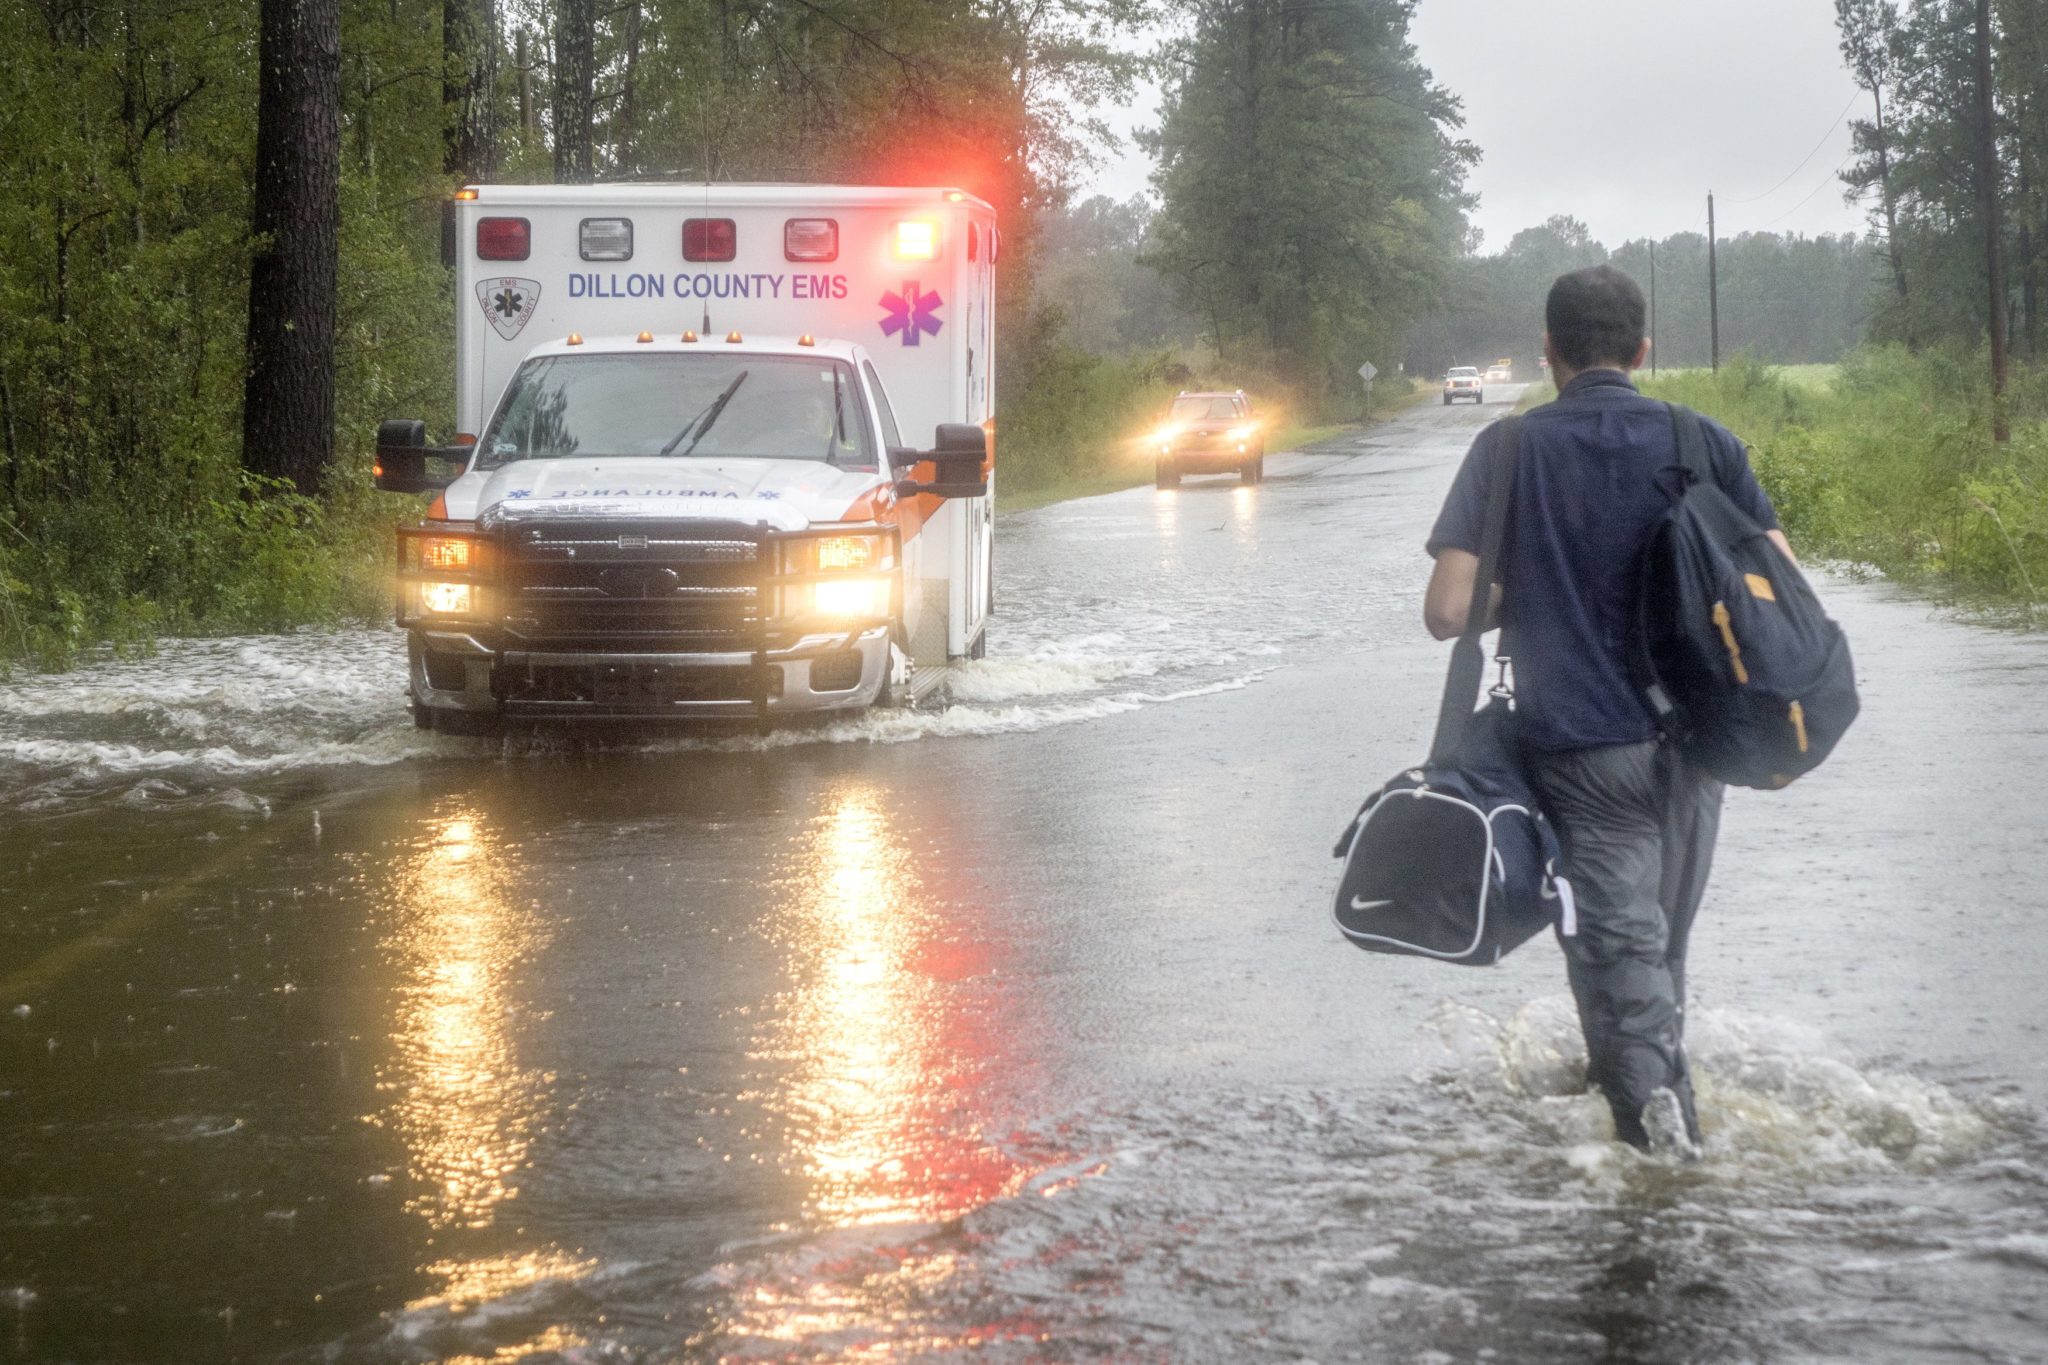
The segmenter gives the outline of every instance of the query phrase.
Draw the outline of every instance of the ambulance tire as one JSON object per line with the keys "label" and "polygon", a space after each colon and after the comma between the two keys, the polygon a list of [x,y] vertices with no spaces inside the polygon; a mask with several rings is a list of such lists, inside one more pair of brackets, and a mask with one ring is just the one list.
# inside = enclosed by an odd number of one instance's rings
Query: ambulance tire
{"label": "ambulance tire", "polygon": [[1168,489],[1177,488],[1180,483],[1180,470],[1168,460],[1159,460],[1155,467],[1155,486],[1160,489]]}
{"label": "ambulance tire", "polygon": [[1453,404],[1453,395],[1446,393],[1443,397],[1442,401],[1444,406],[1449,406]]}
{"label": "ambulance tire", "polygon": [[1245,464],[1240,470],[1241,483],[1245,485],[1253,485],[1262,482],[1263,476],[1263,457],[1259,457]]}

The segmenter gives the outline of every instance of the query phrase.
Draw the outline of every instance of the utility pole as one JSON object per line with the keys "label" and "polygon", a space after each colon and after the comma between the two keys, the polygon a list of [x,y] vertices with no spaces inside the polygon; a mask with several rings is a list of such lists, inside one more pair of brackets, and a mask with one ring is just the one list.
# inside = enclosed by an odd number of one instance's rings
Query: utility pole
{"label": "utility pole", "polygon": [[1710,336],[1710,348],[1712,371],[1718,375],[1719,357],[1717,244],[1715,220],[1714,195],[1710,192],[1707,201],[1707,210],[1709,233]]}
{"label": "utility pole", "polygon": [[1650,361],[1652,378],[1656,377],[1658,365],[1656,343],[1656,241],[1650,238],[1648,245],[1650,282],[1649,299],[1649,317]]}
{"label": "utility pole", "polygon": [[1990,0],[1976,0],[1976,120],[1975,137],[1980,213],[1984,223],[1989,303],[1988,313],[1993,413],[1993,440],[2000,444],[2010,441],[2006,400],[2008,374],[2007,331],[2008,295],[2002,237],[2002,222],[1994,115]]}

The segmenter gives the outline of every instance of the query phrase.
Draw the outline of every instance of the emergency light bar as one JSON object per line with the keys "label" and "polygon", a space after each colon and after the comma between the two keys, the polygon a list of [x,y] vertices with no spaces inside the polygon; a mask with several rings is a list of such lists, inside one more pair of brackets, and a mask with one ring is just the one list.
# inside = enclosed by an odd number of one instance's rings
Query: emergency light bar
{"label": "emergency light bar", "polygon": [[524,261],[530,256],[531,232],[529,220],[522,217],[483,217],[476,221],[476,249],[479,259],[505,261]]}
{"label": "emergency light bar", "polygon": [[624,218],[592,218],[580,220],[579,228],[579,252],[584,261],[629,261],[633,254],[633,226],[631,220]]}
{"label": "emergency light bar", "polygon": [[938,257],[938,231],[936,223],[929,220],[900,220],[895,226],[894,253],[897,259],[907,261],[932,261]]}
{"label": "emergency light bar", "polygon": [[685,260],[696,262],[729,262],[736,258],[736,230],[734,220],[723,218],[694,218],[685,220],[682,231],[683,253]]}

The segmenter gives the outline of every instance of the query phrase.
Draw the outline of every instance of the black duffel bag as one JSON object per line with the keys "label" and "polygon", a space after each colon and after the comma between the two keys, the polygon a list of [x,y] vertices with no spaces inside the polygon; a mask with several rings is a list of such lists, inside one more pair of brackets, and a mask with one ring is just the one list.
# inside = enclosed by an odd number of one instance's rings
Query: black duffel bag
{"label": "black duffel bag", "polygon": [[1555,921],[1566,935],[1576,931],[1571,888],[1555,871],[1560,849],[1524,771],[1511,700],[1502,688],[1476,714],[1472,709],[1485,668],[1480,643],[1511,501],[1521,419],[1504,421],[1482,536],[1477,577],[1464,631],[1454,647],[1431,756],[1423,765],[1400,772],[1370,796],[1340,839],[1334,854],[1345,861],[1332,913],[1343,936],[1363,950],[1479,966],[1490,965]]}

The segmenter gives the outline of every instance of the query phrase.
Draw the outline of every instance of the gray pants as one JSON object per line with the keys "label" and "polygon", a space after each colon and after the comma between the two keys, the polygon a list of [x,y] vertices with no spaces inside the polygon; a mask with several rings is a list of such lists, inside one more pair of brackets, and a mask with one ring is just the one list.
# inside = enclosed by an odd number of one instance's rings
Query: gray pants
{"label": "gray pants", "polygon": [[1667,743],[1649,742],[1554,752],[1529,751],[1528,762],[1547,814],[1557,830],[1578,908],[1577,935],[1560,938],[1589,1054],[1589,1078],[1607,1097],[1621,1141],[1648,1146],[1640,1114],[1655,1089],[1668,1086],[1679,1096],[1694,1140],[1700,1136],[1683,1045],[1685,959],[1690,929],[1707,882],[1720,816],[1722,785],[1692,768]]}

